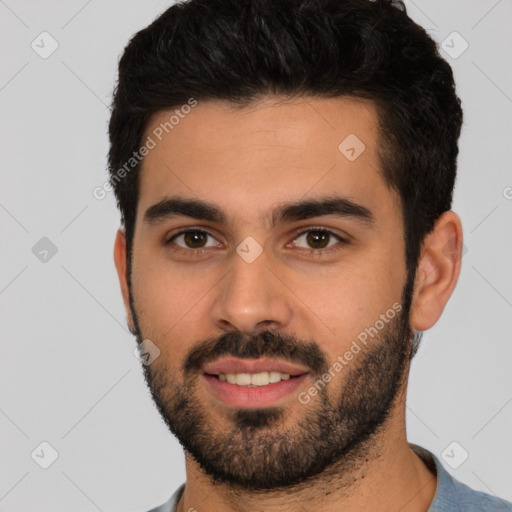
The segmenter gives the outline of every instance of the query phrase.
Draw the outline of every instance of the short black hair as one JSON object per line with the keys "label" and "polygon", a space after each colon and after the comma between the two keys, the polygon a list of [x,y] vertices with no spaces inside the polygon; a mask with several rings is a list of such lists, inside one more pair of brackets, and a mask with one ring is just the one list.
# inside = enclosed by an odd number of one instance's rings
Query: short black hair
{"label": "short black hair", "polygon": [[[131,38],[119,62],[119,76],[114,92],[109,130],[110,144],[108,159],[110,183],[114,190],[126,236],[129,269],[138,198],[139,162],[127,173],[126,164],[140,146],[149,118],[158,111],[186,105],[191,100],[225,100],[242,108],[268,96],[330,98],[352,96],[374,100],[378,110],[380,159],[384,181],[399,193],[403,215],[408,276],[414,276],[423,241],[440,215],[450,209],[456,174],[459,137],[463,118],[460,100],[457,96],[451,66],[440,56],[437,45],[424,29],[410,19],[401,0],[189,0],[172,5],[152,23]],[[118,171],[125,166],[122,180]]]}

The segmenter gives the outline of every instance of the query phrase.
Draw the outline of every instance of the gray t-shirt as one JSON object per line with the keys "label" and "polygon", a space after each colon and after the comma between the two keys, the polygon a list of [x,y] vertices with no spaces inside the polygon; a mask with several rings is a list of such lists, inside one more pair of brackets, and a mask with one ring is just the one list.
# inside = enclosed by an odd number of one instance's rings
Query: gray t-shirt
{"label": "gray t-shirt", "polygon": [[[437,474],[438,479],[435,496],[427,512],[512,512],[512,503],[480,491],[473,490],[463,483],[457,480],[446,471],[439,460],[434,454],[418,445],[409,443],[411,448],[424,462],[431,471]],[[184,482],[174,493],[168,501],[161,505],[148,511],[150,512],[176,512],[176,506],[185,488]]]}

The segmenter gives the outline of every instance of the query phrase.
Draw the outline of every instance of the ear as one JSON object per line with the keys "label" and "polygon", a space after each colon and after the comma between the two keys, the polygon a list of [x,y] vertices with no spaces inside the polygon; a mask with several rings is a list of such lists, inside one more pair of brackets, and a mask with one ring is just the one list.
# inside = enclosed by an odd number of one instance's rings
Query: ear
{"label": "ear", "polygon": [[460,273],[463,245],[463,237],[461,221],[457,214],[451,210],[442,214],[436,222],[432,232],[425,237],[419,262],[418,262],[410,316],[412,328],[420,331],[424,331],[432,327],[439,319],[449,298],[454,290]]}
{"label": "ear", "polygon": [[129,300],[128,276],[127,269],[127,263],[126,240],[125,234],[122,229],[118,229],[115,240],[114,249],[114,260],[120,284],[124,305],[126,313],[128,326],[131,333],[135,333],[134,325]]}

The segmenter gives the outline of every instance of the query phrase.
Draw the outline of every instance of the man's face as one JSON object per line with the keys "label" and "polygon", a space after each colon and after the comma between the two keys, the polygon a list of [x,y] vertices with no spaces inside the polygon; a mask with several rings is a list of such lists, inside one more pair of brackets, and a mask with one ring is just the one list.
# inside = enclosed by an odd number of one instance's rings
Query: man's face
{"label": "man's face", "polygon": [[[384,427],[407,370],[411,331],[402,294],[406,282],[405,251],[400,200],[379,175],[377,112],[372,102],[352,99],[306,99],[286,103],[268,100],[239,111],[219,102],[201,102],[158,141],[153,130],[170,119],[173,112],[160,112],[149,121],[143,141],[150,135],[157,143],[144,159],[140,179],[130,287],[133,330],[140,342],[148,338],[160,349],[160,356],[143,370],[158,409],[171,430],[204,471],[220,481],[248,488],[271,488],[297,483],[341,462],[363,457],[371,435]],[[224,213],[224,221],[193,218],[151,206],[178,195],[182,199],[205,201]],[[292,202],[344,198],[342,214],[316,212],[298,207],[280,219],[272,213]],[[247,386],[247,376],[219,377],[219,375],[237,373],[263,373],[255,381],[288,372],[293,377],[261,386]]]}

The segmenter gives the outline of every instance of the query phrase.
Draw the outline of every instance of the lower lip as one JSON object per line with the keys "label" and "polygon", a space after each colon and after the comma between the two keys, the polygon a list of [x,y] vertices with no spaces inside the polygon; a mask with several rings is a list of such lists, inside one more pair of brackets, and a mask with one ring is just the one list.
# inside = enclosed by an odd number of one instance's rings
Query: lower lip
{"label": "lower lip", "polygon": [[297,390],[304,382],[308,374],[304,374],[274,383],[263,386],[251,387],[228,383],[210,375],[202,374],[203,377],[216,396],[226,403],[235,407],[249,408],[253,409],[275,405],[281,399],[288,396]]}

